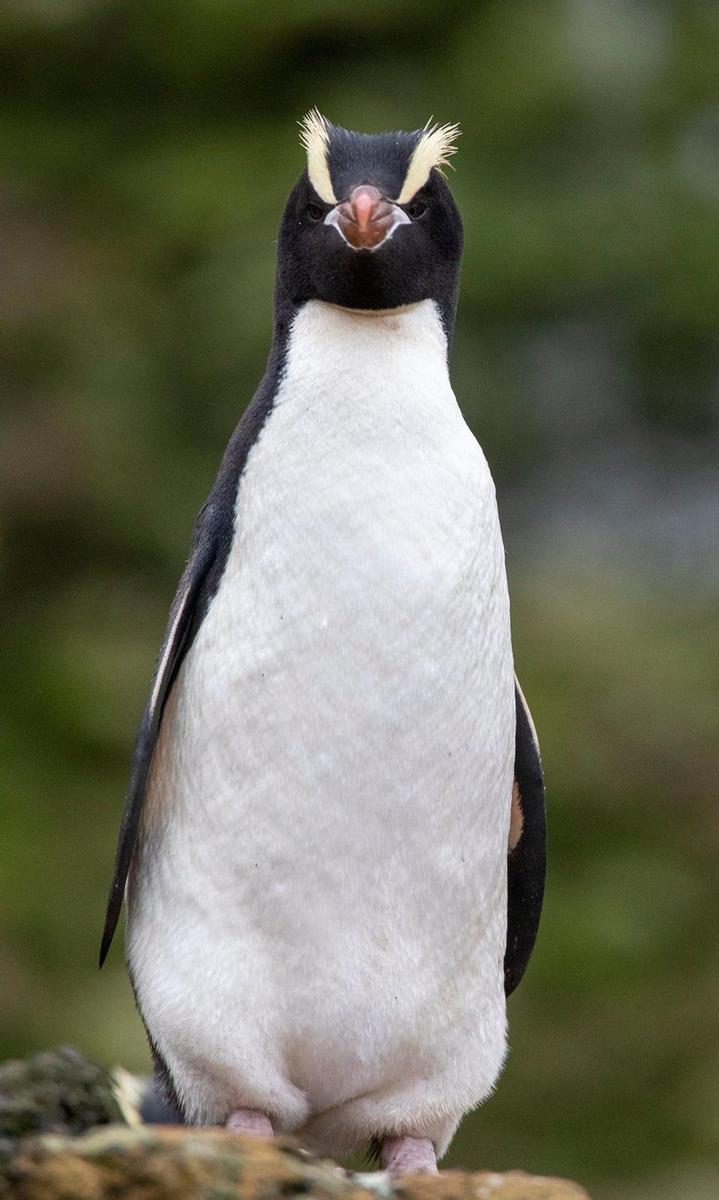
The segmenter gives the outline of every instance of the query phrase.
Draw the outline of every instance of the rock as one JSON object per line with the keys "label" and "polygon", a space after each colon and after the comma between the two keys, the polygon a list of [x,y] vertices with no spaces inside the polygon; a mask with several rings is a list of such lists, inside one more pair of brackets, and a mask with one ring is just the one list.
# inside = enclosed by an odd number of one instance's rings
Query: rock
{"label": "rock", "polygon": [[118,1070],[111,1075],[70,1048],[61,1048],[0,1066],[0,1200],[114,1200],[121,1195],[137,1200],[286,1200],[297,1195],[319,1200],[473,1200],[588,1200],[584,1190],[563,1180],[530,1176],[520,1172],[470,1174],[450,1170],[437,1176],[416,1176],[393,1183],[382,1173],[354,1175],[327,1161],[317,1159],[288,1139],[263,1142],[212,1129],[141,1125],[139,1115],[147,1098],[148,1082]]}
{"label": "rock", "polygon": [[117,1125],[94,1130],[79,1137],[45,1136],[23,1140],[5,1163],[0,1163],[0,1200],[109,1200],[123,1195],[136,1200],[291,1200],[292,1196],[319,1200],[445,1200],[588,1200],[587,1194],[577,1185],[560,1180],[526,1175],[520,1172],[468,1174],[454,1170],[436,1176],[415,1176],[393,1183],[383,1174],[351,1175],[329,1161],[318,1160],[285,1138],[266,1143],[218,1130]]}
{"label": "rock", "polygon": [[15,1139],[42,1133],[61,1133],[76,1134],[98,1125],[122,1122],[124,1118],[116,1097],[113,1081],[107,1072],[71,1048],[59,1048],[22,1060],[12,1060],[0,1065],[0,1150],[7,1156]]}

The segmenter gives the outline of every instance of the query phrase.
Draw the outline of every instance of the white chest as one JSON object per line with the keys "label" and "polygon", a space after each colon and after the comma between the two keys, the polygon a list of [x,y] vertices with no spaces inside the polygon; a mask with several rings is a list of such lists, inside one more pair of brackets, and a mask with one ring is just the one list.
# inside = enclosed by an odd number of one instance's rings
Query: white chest
{"label": "white chest", "polygon": [[[477,771],[487,759],[484,737],[493,736],[497,695],[504,695],[511,663],[503,554],[492,481],[482,451],[464,422],[448,381],[443,333],[433,304],[426,302],[392,317],[358,316],[318,303],[308,304],[295,320],[283,382],[273,410],[246,465],[237,496],[235,536],[222,582],[181,676],[190,738],[199,719],[233,756],[246,786],[254,786],[282,820],[296,795],[299,811],[320,789],[327,799],[362,813],[361,798],[373,794],[388,774],[397,788],[430,794],[455,771]],[[201,717],[191,709],[196,695],[204,697]]]}
{"label": "white chest", "polygon": [[357,316],[319,303],[310,304],[299,314],[293,331],[284,380],[271,416],[248,460],[237,498],[236,533],[221,590],[206,623],[206,640],[215,626],[260,617],[269,639],[255,650],[271,658],[271,643],[289,627],[286,652],[301,654],[304,640],[324,629],[330,670],[336,670],[335,653],[344,646],[349,655],[357,636],[357,657],[383,656],[381,646],[367,640],[373,625],[375,638],[397,636],[410,627],[416,645],[427,629],[426,653],[440,663],[444,640],[463,635],[457,625],[484,609],[503,576],[503,556],[492,481],[482,451],[464,422],[451,389],[446,366],[444,336],[433,304],[426,302],[392,317]]}
{"label": "white chest", "polygon": [[[212,1008],[222,1001],[244,1021],[249,977],[267,1021],[288,1047],[295,1082],[323,1104],[342,1092],[344,1077],[361,1089],[395,1068],[389,1057],[439,1021],[438,1054],[483,1008],[492,1015],[498,1057],[503,1043],[502,959],[506,916],[506,851],[514,740],[513,676],[504,562],[492,481],[483,454],[460,414],[448,378],[444,335],[434,306],[428,301],[391,316],[360,316],[312,302],[299,313],[292,332],[284,377],[274,408],[246,463],[237,496],[235,535],[224,574],[167,706],[153,771],[131,909],[131,956],[144,1010],[167,1022],[165,971],[178,973],[178,939],[194,980],[202,963],[213,977]],[[319,1069],[328,1054],[335,1056],[333,1074]],[[348,1064],[349,1044],[367,1065]],[[166,920],[176,940],[162,949]]]}

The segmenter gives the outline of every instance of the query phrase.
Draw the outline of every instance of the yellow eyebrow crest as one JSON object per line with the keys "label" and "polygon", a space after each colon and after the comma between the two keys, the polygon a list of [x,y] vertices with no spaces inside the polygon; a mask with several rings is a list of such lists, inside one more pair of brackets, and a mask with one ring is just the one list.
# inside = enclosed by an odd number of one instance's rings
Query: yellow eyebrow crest
{"label": "yellow eyebrow crest", "polygon": [[331,181],[328,162],[329,136],[329,124],[324,116],[320,114],[317,108],[312,108],[300,123],[300,140],[307,154],[307,169],[309,178],[316,192],[325,203],[335,205],[337,201]]}
{"label": "yellow eyebrow crest", "polygon": [[444,175],[443,167],[448,164],[451,157],[457,150],[455,143],[461,132],[458,124],[433,125],[430,120],[426,125],[412,154],[405,179],[396,203],[403,204],[408,203],[420,188],[426,183],[432,169],[436,169]]}

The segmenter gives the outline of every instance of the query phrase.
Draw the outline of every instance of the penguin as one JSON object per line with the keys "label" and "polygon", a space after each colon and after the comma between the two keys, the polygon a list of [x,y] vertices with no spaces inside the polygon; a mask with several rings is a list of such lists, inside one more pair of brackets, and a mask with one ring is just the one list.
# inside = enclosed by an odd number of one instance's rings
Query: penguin
{"label": "penguin", "polygon": [[484,454],[458,409],[448,370],[463,243],[462,222],[443,170],[456,148],[458,126],[429,124],[421,130],[367,135],[340,128],[312,109],[300,126],[307,166],[289,195],[279,229],[273,334],[265,375],[228,444],[214,485],[198,516],[137,737],[101,948],[103,963],[126,895],[126,958],[163,1094],[188,1124],[219,1125],[254,1136],[292,1133],[319,1153],[342,1159],[371,1148],[388,1172],[436,1171],[462,1117],[492,1093],[506,1053],[506,997],[520,981],[533,947],[541,911],[545,864],[544,786],[536,732],[514,673],[505,561],[493,481]]}

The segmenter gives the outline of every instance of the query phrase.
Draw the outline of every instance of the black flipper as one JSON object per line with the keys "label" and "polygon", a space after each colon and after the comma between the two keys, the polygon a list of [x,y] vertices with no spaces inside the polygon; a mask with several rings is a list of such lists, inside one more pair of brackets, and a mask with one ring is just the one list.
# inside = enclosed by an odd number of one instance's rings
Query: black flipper
{"label": "black flipper", "polygon": [[546,840],[545,793],[539,746],[530,713],[519,684],[515,679],[516,717],[515,767],[515,784],[512,801],[512,822],[508,863],[508,918],[507,939],[504,963],[505,993],[509,997],[521,980],[535,944],[542,907],[546,870]]}
{"label": "black flipper", "polygon": [[193,534],[192,550],[171,609],[162,647],[156,666],[149,698],[138,732],[119,837],[113,877],[108,901],[99,962],[103,965],[117,925],[137,835],[148,778],[164,708],[181,665],[205,616],[210,602],[216,592],[226,564],[233,536],[235,505],[241,476],[249,453],[260,434],[272,406],[283,362],[284,340],[280,338],[273,346],[264,378],[229,442],[212,490],[198,517]]}
{"label": "black flipper", "polygon": [[140,820],[149,772],[165,705],[180,666],[189,646],[189,634],[208,575],[216,557],[216,541],[203,526],[204,509],[197,525],[193,548],[172,605],[161,651],[156,666],[150,693],[137,736],[129,783],[121,825],[113,877],[108,901],[99,962],[103,965],[117,925]]}

